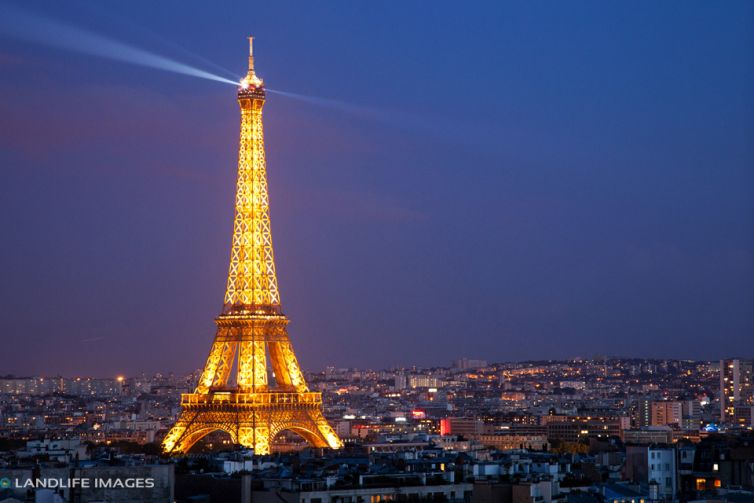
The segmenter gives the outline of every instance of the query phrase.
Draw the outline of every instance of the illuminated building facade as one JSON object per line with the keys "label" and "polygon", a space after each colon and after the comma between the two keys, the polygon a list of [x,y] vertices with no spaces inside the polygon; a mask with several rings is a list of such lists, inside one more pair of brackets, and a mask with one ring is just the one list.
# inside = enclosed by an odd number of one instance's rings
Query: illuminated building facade
{"label": "illuminated building facade", "polygon": [[721,423],[729,423],[734,422],[736,417],[735,410],[737,405],[753,405],[752,392],[752,360],[730,359],[720,361],[720,417]]}
{"label": "illuminated building facade", "polygon": [[[241,112],[240,142],[233,236],[227,285],[222,312],[216,319],[217,331],[210,353],[194,393],[183,394],[181,398],[182,414],[163,440],[163,449],[167,452],[187,452],[199,439],[218,429],[229,434],[233,442],[253,449],[256,454],[269,454],[273,439],[284,430],[294,431],[315,447],[341,448],[341,441],[323,416],[321,393],[310,391],[297,361],[287,331],[288,319],[282,312],[275,267],[271,233],[262,116],[266,95],[262,80],[255,73],[251,37],[248,75],[242,80],[237,94]],[[271,363],[272,376],[268,376],[267,360]]]}
{"label": "illuminated building facade", "polygon": [[636,426],[643,427],[650,426],[651,424],[652,413],[651,409],[652,401],[646,398],[639,400],[639,401],[636,413]]}
{"label": "illuminated building facade", "polygon": [[651,404],[651,425],[654,426],[669,425],[673,424],[680,425],[682,422],[682,403],[679,401],[653,401]]}
{"label": "illuminated building facade", "polygon": [[549,448],[548,440],[546,435],[526,435],[506,433],[499,433],[495,434],[482,434],[472,437],[484,446],[491,447],[500,450],[514,450],[518,449],[543,450]]}
{"label": "illuminated building facade", "polygon": [[489,427],[486,428],[484,422],[477,418],[451,417],[447,417],[440,420],[440,435],[452,435],[461,436],[468,439],[480,434],[487,433],[493,433],[493,429]]}
{"label": "illuminated building facade", "polygon": [[675,447],[653,446],[648,447],[648,479],[650,483],[656,482],[659,495],[668,500],[676,501],[677,482],[676,453]]}

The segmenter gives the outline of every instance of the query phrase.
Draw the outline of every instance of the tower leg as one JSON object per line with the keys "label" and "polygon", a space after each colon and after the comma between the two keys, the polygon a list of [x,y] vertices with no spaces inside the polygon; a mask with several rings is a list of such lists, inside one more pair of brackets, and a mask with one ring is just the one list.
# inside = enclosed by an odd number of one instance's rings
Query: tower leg
{"label": "tower leg", "polygon": [[343,447],[342,442],[323,415],[321,410],[317,409],[309,413],[310,417],[316,428],[317,433],[324,441],[327,447],[334,449],[338,449]]}
{"label": "tower leg", "polygon": [[304,378],[291,344],[288,340],[283,342],[269,342],[270,357],[278,386],[285,388],[291,388],[299,392],[308,391]]}
{"label": "tower leg", "polygon": [[214,386],[223,386],[227,385],[234,358],[237,342],[216,341],[213,345],[201,376],[197,386],[197,392],[202,393],[207,393],[210,388]]}
{"label": "tower leg", "polygon": [[267,371],[265,342],[263,341],[244,341],[239,343],[238,368],[237,384],[241,390],[254,392],[267,390]]}
{"label": "tower leg", "polygon": [[342,448],[342,443],[328,423],[319,409],[293,411],[284,417],[274,417],[271,423],[270,436],[270,443],[282,431],[289,430],[297,434],[313,446],[321,448],[329,447],[335,449]]}
{"label": "tower leg", "polygon": [[270,427],[266,424],[256,426],[252,420],[251,424],[246,424],[238,427],[238,443],[254,450],[254,454],[265,455],[271,452],[271,445]]}
{"label": "tower leg", "polygon": [[163,451],[167,453],[172,453],[176,452],[187,453],[196,442],[213,431],[223,431],[229,434],[231,441],[235,444],[239,443],[237,431],[235,424],[235,414],[226,412],[203,412],[199,411],[193,412],[183,411],[175,424],[164,438],[162,443]]}

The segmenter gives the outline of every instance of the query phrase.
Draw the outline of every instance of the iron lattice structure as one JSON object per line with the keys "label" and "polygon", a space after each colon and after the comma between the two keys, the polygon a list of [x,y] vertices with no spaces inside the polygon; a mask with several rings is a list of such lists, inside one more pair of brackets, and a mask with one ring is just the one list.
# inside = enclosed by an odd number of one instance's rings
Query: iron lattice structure
{"label": "iron lattice structure", "polygon": [[[321,393],[309,391],[287,332],[288,318],[282,313],[275,268],[270,221],[262,116],[265,94],[263,82],[255,75],[252,45],[250,37],[249,71],[237,91],[241,112],[240,140],[233,237],[227,286],[222,313],[216,318],[217,332],[208,358],[194,393],[181,394],[181,415],[162,441],[165,452],[186,452],[199,440],[212,431],[221,430],[229,434],[233,442],[254,449],[255,454],[269,454],[272,439],[284,429],[296,432],[315,447],[340,448],[342,443],[322,414]],[[268,382],[268,357],[273,370],[274,382]]]}

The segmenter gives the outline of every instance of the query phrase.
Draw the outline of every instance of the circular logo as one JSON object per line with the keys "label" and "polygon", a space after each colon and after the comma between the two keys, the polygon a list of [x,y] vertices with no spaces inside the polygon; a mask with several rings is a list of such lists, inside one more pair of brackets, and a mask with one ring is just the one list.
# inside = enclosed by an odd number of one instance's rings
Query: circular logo
{"label": "circular logo", "polygon": [[11,486],[11,480],[8,478],[0,478],[0,488],[4,488],[3,489],[12,487]]}

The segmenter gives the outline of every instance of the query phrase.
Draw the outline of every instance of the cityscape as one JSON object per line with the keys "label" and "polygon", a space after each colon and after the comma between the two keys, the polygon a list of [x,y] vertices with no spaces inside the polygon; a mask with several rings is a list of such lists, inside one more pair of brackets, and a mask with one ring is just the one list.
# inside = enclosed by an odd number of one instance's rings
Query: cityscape
{"label": "cityscape", "polygon": [[[252,450],[233,450],[229,434],[218,432],[204,437],[190,456],[172,465],[161,454],[160,442],[181,411],[181,394],[192,392],[201,373],[106,377],[0,377],[0,418],[2,422],[2,470],[18,479],[74,473],[81,477],[122,476],[136,473],[154,480],[155,488],[135,498],[126,488],[118,501],[197,501],[189,496],[203,493],[207,500],[241,501],[244,496],[256,501],[377,501],[390,500],[558,502],[583,501],[687,501],[728,499],[746,501],[752,484],[754,400],[752,394],[752,360],[735,359],[718,361],[661,360],[596,357],[554,361],[494,363],[463,357],[447,367],[371,370],[330,367],[305,376],[312,389],[322,393],[326,417],[343,443],[342,450],[311,449],[297,435],[279,435],[267,456],[254,456]],[[78,501],[75,487],[59,490],[72,501]],[[92,491],[91,501],[95,501],[106,493]]]}
{"label": "cityscape", "polygon": [[[532,73],[516,84],[486,60],[471,67],[484,76],[478,94],[445,71],[439,88],[427,83],[418,61],[445,56],[424,48],[416,60],[403,60],[429,38],[414,29],[428,13],[409,5],[398,23],[398,59],[405,63],[407,107],[367,106],[316,95],[316,78],[294,76],[311,59],[349,77],[331,81],[327,91],[389,97],[390,81],[362,55],[375,50],[387,69],[389,50],[355,29],[346,35],[360,47],[356,63],[346,64],[349,51],[324,10],[301,7],[315,22],[301,25],[295,47],[265,29],[245,38],[243,75],[142,30],[139,44],[85,26],[143,15],[146,5],[125,4],[105,13],[86,3],[48,4],[49,15],[11,3],[0,5],[0,66],[27,74],[52,69],[50,120],[66,115],[71,124],[47,127],[20,112],[25,90],[5,71],[0,86],[11,94],[0,140],[0,158],[10,251],[0,250],[8,275],[0,330],[6,338],[0,370],[0,503],[379,503],[384,502],[519,503],[754,503],[754,268],[754,222],[751,218],[751,146],[754,70],[742,40],[754,41],[754,23],[733,22],[754,13],[752,5],[731,3],[721,14],[701,2],[685,9],[591,5],[587,13],[564,5],[544,14],[534,6],[488,5],[487,12],[524,30],[514,44],[541,70],[554,77],[557,100],[542,109],[551,93]],[[471,20],[480,31],[459,41],[472,62],[484,53],[515,59],[497,24],[487,25],[485,14],[454,9],[443,11],[425,33],[456,25],[455,15]],[[651,90],[671,89],[648,117],[631,124],[631,97],[599,43],[622,47],[621,72],[636,58],[648,65],[638,76]],[[664,31],[698,45],[699,19],[723,16],[708,37],[713,50],[698,56],[707,69],[684,65],[684,47],[669,45]],[[206,45],[222,32],[208,27],[219,11],[188,2],[177,16],[197,26]],[[165,87],[123,71],[121,66],[225,88],[216,99],[204,88]],[[377,35],[389,11],[342,8],[335,15]],[[662,21],[669,13],[680,20],[649,31],[652,49],[676,54],[654,60],[628,33],[646,20]],[[467,117],[439,118],[463,94],[482,99]],[[88,58],[104,60],[97,84],[84,84],[71,68],[92,76]],[[157,157],[144,174],[109,172],[107,164],[132,166]],[[259,6],[255,26],[283,18],[275,7]],[[731,94],[697,82],[720,70]],[[225,286],[219,310],[208,316],[206,305],[222,279]],[[488,118],[495,106],[526,110],[516,119]],[[239,17],[224,20],[226,45],[246,23]],[[558,106],[583,110],[553,129]],[[308,44],[325,43],[336,57],[311,55]],[[293,54],[307,52],[299,66],[261,45]],[[618,100],[597,98],[596,81],[603,81]],[[160,3],[149,18],[171,17],[175,9]],[[31,178],[37,177],[35,205],[25,206]],[[41,140],[29,149],[29,127],[42,127]],[[657,138],[637,134],[670,119]],[[544,20],[569,33],[564,39],[542,28]],[[117,118],[97,115],[112,101],[118,106]],[[523,123],[544,111],[545,121],[530,130]],[[386,144],[373,134],[375,128],[393,129]],[[697,109],[690,128],[676,113]],[[214,266],[226,238],[225,271]],[[214,124],[197,113],[222,108]],[[156,86],[145,104],[138,86]],[[361,70],[371,72],[368,86],[357,84]],[[227,211],[200,218],[215,203]],[[588,85],[569,88],[586,70]],[[458,48],[444,36],[441,45],[451,54]],[[606,20],[629,31],[599,29]],[[314,94],[294,93],[296,79]],[[314,29],[323,39],[306,40],[307,29]],[[650,73],[675,66],[658,80]],[[228,122],[239,123],[231,143]],[[573,25],[591,32],[582,40]],[[503,105],[516,88],[525,92]],[[682,106],[663,109],[678,96]],[[169,213],[171,225],[154,223]],[[688,81],[700,87],[686,96]]]}

